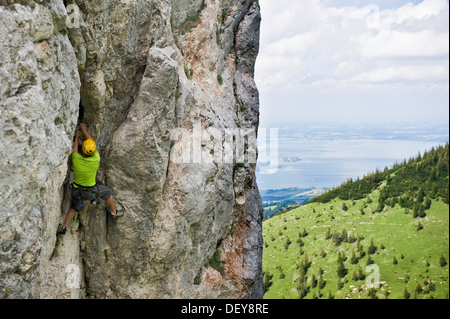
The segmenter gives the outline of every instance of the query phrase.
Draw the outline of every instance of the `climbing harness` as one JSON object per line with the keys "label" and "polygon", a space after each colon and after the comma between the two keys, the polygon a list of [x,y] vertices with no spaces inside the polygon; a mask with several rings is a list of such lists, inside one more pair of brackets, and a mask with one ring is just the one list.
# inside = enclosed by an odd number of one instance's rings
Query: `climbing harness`
{"label": "climbing harness", "polygon": [[[83,199],[88,200],[90,200],[91,204],[96,207],[99,193],[99,189],[98,185],[95,185],[90,187],[86,187],[78,184],[74,182],[72,185],[72,187],[76,188],[78,191],[73,199],[78,200],[76,206],[78,206],[73,208],[79,212],[85,208],[84,202],[83,204]],[[77,208],[81,208],[81,210],[77,210]]]}

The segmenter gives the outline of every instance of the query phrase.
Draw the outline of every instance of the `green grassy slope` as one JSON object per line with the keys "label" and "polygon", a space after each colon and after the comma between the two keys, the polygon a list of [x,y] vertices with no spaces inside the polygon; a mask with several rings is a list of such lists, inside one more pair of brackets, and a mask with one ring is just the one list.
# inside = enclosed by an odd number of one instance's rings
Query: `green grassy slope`
{"label": "green grassy slope", "polygon": [[[448,158],[448,143],[443,150],[439,148],[440,155],[432,161],[427,162],[434,154],[434,150],[424,159],[419,157],[383,173],[384,181],[378,176],[369,175],[367,180],[363,179],[357,183],[370,183],[370,190],[353,183],[348,183],[334,190],[333,199],[328,194],[314,202],[263,221],[264,250],[263,255],[263,268],[266,293],[264,298],[380,298],[403,299],[407,294],[411,298],[449,298],[449,219],[448,188],[441,187],[442,181],[448,183],[448,162],[443,174],[437,174],[430,166],[439,162],[439,158]],[[380,288],[371,288],[367,285],[375,281],[373,270],[366,268],[368,264],[376,265],[379,270]],[[364,189],[364,195],[348,196],[351,189],[355,195],[358,189]],[[416,179],[425,170],[422,181]],[[375,252],[369,249],[373,241]],[[339,272],[339,258],[342,262]]]}
{"label": "green grassy slope", "polygon": [[[361,214],[361,208],[367,205],[364,211],[369,211],[377,205],[376,200],[379,192],[375,191],[372,195],[375,199],[372,204],[367,204],[366,200],[356,200],[353,205],[347,202],[349,209],[345,212],[341,210],[343,200],[336,199],[326,204],[314,203],[303,206],[289,212],[264,221],[263,226],[264,245],[263,260],[263,270],[271,275],[271,284],[264,298],[299,298],[298,292],[300,269],[297,265],[307,257],[311,264],[306,273],[306,285],[310,288],[305,298],[328,298],[330,293],[336,298],[369,298],[365,280],[353,280],[353,272],[359,273],[359,268],[367,276],[372,275],[371,271],[365,272],[369,256],[368,250],[372,239],[378,250],[370,257],[379,268],[381,287],[376,290],[377,297],[384,298],[387,290],[389,298],[397,299],[404,298],[405,287],[413,299],[418,285],[426,291],[417,294],[416,298],[449,298],[449,266],[440,267],[440,259],[442,255],[449,262],[449,206],[440,200],[433,202],[424,219],[413,218],[411,214],[405,214],[405,210],[397,205],[382,212]],[[354,243],[343,242],[337,247],[332,238],[325,239],[329,228],[331,233],[341,234],[343,229],[356,238],[363,237],[359,242],[365,254],[355,265],[351,264],[352,252],[359,258],[358,238]],[[348,271],[343,287],[338,290],[338,256],[339,252],[348,259],[343,264]],[[320,268],[322,268],[325,286],[321,289],[317,286],[313,289],[313,274],[318,281]],[[303,244],[301,253],[300,244],[296,241],[305,230],[309,235],[300,238]],[[416,230],[419,222],[424,226],[422,230]],[[285,250],[287,237],[292,242]],[[280,273],[284,274],[284,278],[280,279]],[[393,263],[395,256],[397,264]]]}

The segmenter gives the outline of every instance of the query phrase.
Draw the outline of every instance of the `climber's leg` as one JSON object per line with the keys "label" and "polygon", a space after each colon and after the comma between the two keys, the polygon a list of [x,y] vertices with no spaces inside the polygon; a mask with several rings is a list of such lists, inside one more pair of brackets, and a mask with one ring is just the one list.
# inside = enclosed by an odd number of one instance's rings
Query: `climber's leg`
{"label": "climber's leg", "polygon": [[73,218],[76,212],[75,209],[71,208],[70,207],[67,213],[65,221],[63,227],[63,229],[67,229],[67,228],[70,223],[70,222]]}
{"label": "climber's leg", "polygon": [[106,204],[110,213],[113,215],[116,215],[116,210],[114,204],[114,199],[112,195],[106,200]]}
{"label": "climber's leg", "polygon": [[65,234],[68,226],[73,218],[76,212],[81,212],[85,207],[85,206],[82,200],[82,194],[81,190],[77,189],[78,188],[71,187],[71,204],[69,209],[66,215],[65,221],[63,226],[59,227],[58,231],[57,229],[57,234]]}
{"label": "climber's leg", "polygon": [[112,195],[106,200],[106,202],[107,208],[105,208],[107,213],[110,212],[112,216],[113,219],[120,217],[124,215],[124,210],[116,210],[114,206],[114,199]]}
{"label": "climber's leg", "polygon": [[112,194],[113,192],[111,188],[107,186],[102,185],[98,185],[98,197],[99,197],[105,201],[107,208],[107,212],[108,212],[114,217],[122,216],[123,214],[123,210],[117,211],[114,204],[114,198]]}

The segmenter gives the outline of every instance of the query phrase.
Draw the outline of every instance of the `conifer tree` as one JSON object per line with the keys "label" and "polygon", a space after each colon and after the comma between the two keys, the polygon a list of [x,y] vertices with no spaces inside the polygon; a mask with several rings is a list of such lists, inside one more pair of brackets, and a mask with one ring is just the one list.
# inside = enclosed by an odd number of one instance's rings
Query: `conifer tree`
{"label": "conifer tree", "polygon": [[338,265],[337,274],[339,278],[343,278],[347,275],[348,271],[345,267],[343,261],[343,257],[342,259],[340,252],[339,254],[338,261]]}
{"label": "conifer tree", "polygon": [[422,286],[418,283],[415,289],[415,293],[418,294],[420,294],[423,290]]}
{"label": "conifer tree", "polygon": [[427,196],[425,202],[424,209],[426,210],[430,209],[432,203],[430,198]]}
{"label": "conifer tree", "polygon": [[419,216],[419,206],[416,202],[416,204],[414,204],[413,209],[413,217],[416,218]]}
{"label": "conifer tree", "polygon": [[309,291],[309,287],[304,283],[299,282],[298,287],[297,285],[297,290],[299,298],[299,299],[303,299],[307,295]]}
{"label": "conifer tree", "polygon": [[359,280],[363,280],[367,277],[366,276],[363,272],[361,268],[362,267],[359,267],[358,274],[358,278]]}
{"label": "conifer tree", "polygon": [[417,231],[419,231],[423,229],[424,228],[420,220],[419,221],[419,222],[417,226]]}
{"label": "conifer tree", "polygon": [[444,256],[442,255],[440,258],[440,263],[439,261],[440,267],[445,267],[447,264],[447,262]]}
{"label": "conifer tree", "polygon": [[422,203],[424,198],[424,192],[422,187],[420,187],[417,194],[417,201],[418,203]]}
{"label": "conifer tree", "polygon": [[370,255],[375,253],[377,249],[377,248],[374,244],[373,240],[372,238],[371,243],[368,249],[368,254]]}
{"label": "conifer tree", "polygon": [[408,291],[406,287],[405,286],[404,295],[404,299],[409,299],[410,297],[410,293]]}
{"label": "conifer tree", "polygon": [[306,272],[305,268],[301,266],[300,268],[300,272],[299,277],[298,279],[299,283],[305,283],[306,281]]}
{"label": "conifer tree", "polygon": [[419,209],[419,213],[418,213],[420,218],[422,218],[426,217],[425,208],[423,205],[420,205]]}
{"label": "conifer tree", "polygon": [[355,251],[353,251],[352,254],[350,261],[351,264],[353,265],[358,263],[358,260],[356,256]]}
{"label": "conifer tree", "polygon": [[322,275],[320,274],[319,273],[318,285],[319,289],[323,289],[325,287],[326,283],[326,281],[324,280]]}
{"label": "conifer tree", "polygon": [[287,235],[286,241],[284,245],[284,249],[287,250],[289,246],[291,243],[291,242],[288,236]]}
{"label": "conifer tree", "polygon": [[279,275],[279,279],[284,279],[285,277],[285,275],[282,268],[279,268],[280,274]]}
{"label": "conifer tree", "polygon": [[370,299],[378,299],[376,292],[376,289],[374,288],[370,288],[368,292],[368,295]]}
{"label": "conifer tree", "polygon": [[271,280],[272,276],[269,271],[267,268],[264,274],[264,278],[263,282],[264,292],[267,292],[269,288],[272,284]]}
{"label": "conifer tree", "polygon": [[311,287],[313,288],[317,287],[318,283],[318,280],[316,278],[314,274],[313,273],[311,280]]}

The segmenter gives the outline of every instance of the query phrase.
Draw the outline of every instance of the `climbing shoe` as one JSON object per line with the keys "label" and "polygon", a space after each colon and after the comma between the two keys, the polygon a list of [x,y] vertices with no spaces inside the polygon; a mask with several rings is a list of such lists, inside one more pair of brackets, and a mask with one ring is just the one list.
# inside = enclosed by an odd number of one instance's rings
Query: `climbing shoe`
{"label": "climbing shoe", "polygon": [[67,231],[67,228],[63,227],[64,226],[59,226],[57,231],[57,235],[62,234],[60,235],[65,235]]}
{"label": "climbing shoe", "polygon": [[124,215],[124,210],[116,210],[116,215],[114,215],[110,214],[112,215],[113,219],[120,217]]}
{"label": "climbing shoe", "polygon": [[107,207],[105,207],[105,210],[107,214],[110,214],[113,219],[115,219],[124,215],[124,210],[116,210],[116,215],[114,215],[111,213],[109,211]]}

